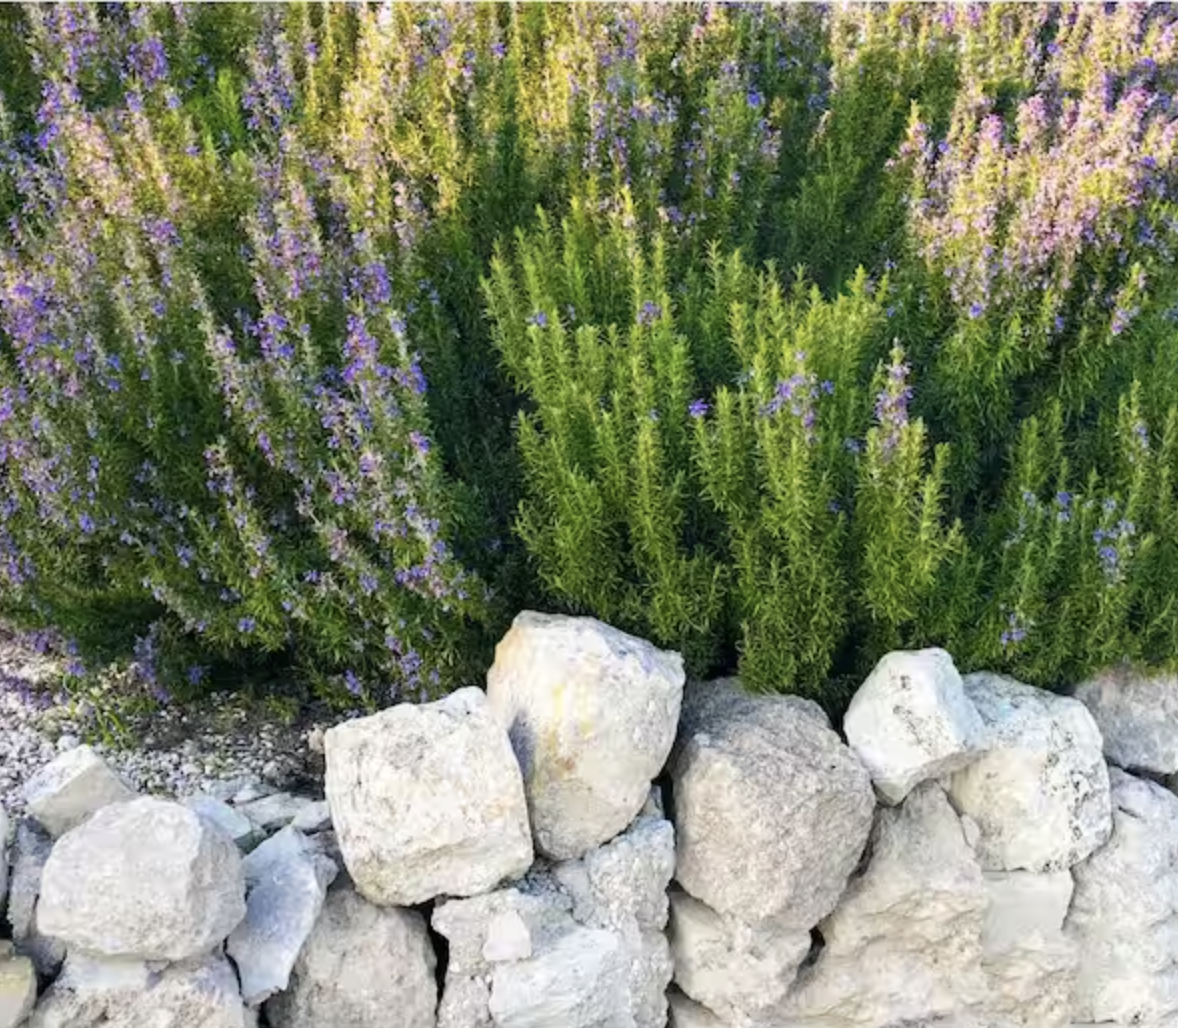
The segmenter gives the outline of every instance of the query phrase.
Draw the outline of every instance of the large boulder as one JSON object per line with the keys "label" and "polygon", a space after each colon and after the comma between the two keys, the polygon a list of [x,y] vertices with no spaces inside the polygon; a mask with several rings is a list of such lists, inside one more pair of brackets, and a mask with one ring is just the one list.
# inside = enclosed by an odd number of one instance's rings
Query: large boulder
{"label": "large boulder", "polygon": [[110,804],[133,799],[136,794],[101,758],[90,746],[81,745],[59,755],[24,784],[24,797],[27,811],[56,839],[98,810]]}
{"label": "large boulder", "polygon": [[18,821],[12,853],[12,863],[7,915],[17,952],[30,958],[41,978],[51,979],[57,974],[65,957],[65,947],[61,941],[45,934],[41,931],[37,917],[37,906],[40,894],[43,871],[53,846],[53,839],[30,817]]}
{"label": "large boulder", "polygon": [[1169,1025],[1178,1023],[1178,912],[1178,797],[1160,786],[1114,769],[1111,773],[1114,829],[1109,843],[1072,869],[1076,885],[1065,928],[1080,949],[1074,1021],[1084,1023],[1112,1022],[1121,1025]]}
{"label": "large boulder", "polygon": [[1103,759],[1101,735],[1088,709],[1075,699],[1046,692],[1000,675],[985,672],[965,676],[965,690],[986,723],[989,735],[987,752],[951,778],[950,793],[955,809],[976,821],[981,831],[977,854],[985,870],[1064,870],[1083,859],[1106,841],[1112,829],[1108,771]]}
{"label": "large boulder", "polygon": [[679,738],[671,764],[677,841],[676,878],[689,893],[718,911],[750,923],[771,918],[782,928],[807,931],[833,909],[860,857],[870,831],[875,803],[869,775],[861,763],[819,716],[787,697],[748,694],[735,679],[690,684],[685,695]]}
{"label": "large boulder", "polygon": [[926,783],[912,792],[900,807],[880,809],[872,836],[870,861],[863,874],[853,879],[835,911],[819,926],[824,945],[815,962],[800,972],[792,994],[782,1008],[780,1021],[822,1028],[878,1028],[885,1025],[936,1023],[939,1018],[951,1018],[981,1000],[985,993],[981,940],[988,901],[981,869],[940,784]]}
{"label": "large boulder", "polygon": [[651,780],[662,770],[675,738],[684,683],[683,659],[591,618],[553,616],[523,611],[496,648],[495,661],[487,676],[487,697],[495,715],[508,731],[524,777],[530,817],[537,848],[553,859],[573,859],[620,833],[638,813],[648,794]]}
{"label": "large boulder", "polygon": [[293,967],[322,910],[327,889],[339,871],[336,864],[323,854],[322,848],[293,827],[287,827],[257,847],[244,861],[247,896],[245,918],[229,936],[226,949],[237,968],[244,1000],[250,1006],[255,1006],[287,987]]}
{"label": "large boulder", "polygon": [[1109,668],[1077,687],[1074,695],[1090,709],[1102,736],[1105,755],[1110,762],[1126,770],[1139,770],[1157,775],[1169,775],[1178,772],[1178,675],[1171,673],[1148,674],[1135,670],[1131,665],[1123,664]]}
{"label": "large boulder", "polygon": [[421,706],[403,705],[335,726],[325,734],[327,797],[341,853],[358,892],[380,905],[413,905],[441,895],[469,896],[490,890],[504,879],[524,874],[533,857],[522,778],[506,732],[490,714],[482,691],[466,687],[437,702]]}
{"label": "large boulder", "polygon": [[105,807],[57,841],[44,868],[37,914],[41,931],[64,941],[72,953],[74,947],[94,954],[150,961],[179,961],[207,952],[226,938],[245,915],[244,880],[240,853],[228,837],[183,805],[153,798],[142,798]]}
{"label": "large boulder", "polygon": [[916,651],[895,651],[884,656],[855,694],[844,718],[844,731],[849,745],[869,771],[878,793],[888,803],[898,803],[920,782],[941,777],[968,765],[984,750],[986,729],[976,709],[965,694],[961,678],[948,652],[932,648]]}
{"label": "large boulder", "polygon": [[37,979],[35,969],[31,961],[26,957],[16,955],[11,941],[0,940],[0,1028],[16,1028],[24,1022],[33,1009],[37,993]]}
{"label": "large boulder", "polygon": [[273,997],[265,1006],[270,1025],[280,1028],[384,1028],[394,1010],[398,1028],[434,1028],[437,1001],[436,960],[423,917],[414,910],[370,905],[345,878],[330,889],[321,915],[295,963],[289,989]]}
{"label": "large boulder", "polygon": [[160,971],[142,962],[88,957],[72,951],[62,975],[39,1001],[27,1028],[214,1028],[253,1028],[257,1018],[242,1003],[234,970],[220,953],[208,954],[171,965]]}

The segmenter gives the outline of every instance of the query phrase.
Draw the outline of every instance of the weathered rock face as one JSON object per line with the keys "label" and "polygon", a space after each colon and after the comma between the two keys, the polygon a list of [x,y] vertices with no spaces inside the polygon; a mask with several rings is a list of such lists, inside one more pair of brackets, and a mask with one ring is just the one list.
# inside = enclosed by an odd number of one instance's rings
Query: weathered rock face
{"label": "weathered rock face", "polygon": [[527,870],[533,854],[522,779],[505,730],[491,717],[482,692],[468,687],[428,706],[396,706],[369,717],[343,723],[326,732],[326,792],[340,849],[357,890],[372,902],[385,905],[412,905],[443,894],[462,896],[477,894]]}
{"label": "weathered rock face", "polygon": [[96,811],[109,804],[133,799],[136,794],[122,779],[117,776],[89,746],[81,745],[58,756],[25,784],[24,793],[27,809],[54,838],[58,838]]}
{"label": "weathered rock face", "polygon": [[1108,772],[1102,756],[1101,734],[1087,709],[1075,699],[1055,695],[996,674],[981,673],[965,676],[965,689],[988,727],[989,751],[951,778],[950,793],[955,809],[973,818],[981,828],[978,855],[984,869],[1050,871],[1066,869],[1083,859],[1108,839],[1111,828]]}
{"label": "weathered rock face", "polygon": [[803,970],[783,1011],[785,1021],[820,1028],[875,1028],[882,1025],[918,1023],[956,1015],[982,1000],[986,990],[981,971],[981,937],[988,902],[981,871],[942,787],[928,782],[914,790],[898,809],[880,809],[872,836],[870,862],[862,875],[853,879],[835,911],[819,928],[826,944],[813,965]]}
{"label": "weathered rock face", "polygon": [[249,850],[264,838],[264,832],[248,818],[223,801],[210,796],[200,795],[185,798],[181,802],[230,837],[243,850]]}
{"label": "weathered rock face", "polygon": [[17,952],[30,958],[38,974],[45,978],[51,978],[56,975],[65,957],[64,943],[41,932],[37,918],[37,907],[43,871],[53,845],[52,838],[29,817],[18,822],[13,852],[7,914]]}
{"label": "weathered rock face", "polygon": [[494,664],[487,676],[489,706],[509,733],[524,776],[530,818],[537,849],[554,859],[573,859],[620,833],[636,816],[648,794],[650,782],[662,770],[675,738],[684,681],[682,658],[593,619],[522,612],[497,647]]}
{"label": "weathered rock face", "polygon": [[1159,775],[1169,775],[1178,772],[1178,674],[1142,674],[1126,664],[1109,669],[1077,687],[1075,695],[1090,710],[1102,735],[1105,755],[1110,762],[1127,770],[1139,770]]}
{"label": "weathered rock face", "polygon": [[370,905],[345,879],[329,890],[323,911],[294,966],[290,988],[274,997],[265,1007],[272,1028],[378,1028],[389,1023],[391,1013],[395,1011],[397,1028],[434,1028],[437,1001],[436,960],[423,917],[414,910]]}
{"label": "weathered rock face", "polygon": [[178,961],[204,953],[225,939],[245,915],[244,886],[241,857],[230,839],[190,810],[178,804],[148,797],[105,807],[57,841],[44,868],[37,914],[40,930],[65,942],[72,953],[74,947],[95,954],[152,961]]}
{"label": "weathered rock face", "polygon": [[917,651],[895,651],[884,656],[856,693],[844,718],[844,729],[848,744],[867,768],[879,795],[888,803],[898,803],[920,782],[941,777],[968,765],[984,750],[986,729],[971,701],[966,697],[962,681],[948,653],[936,648]]}
{"label": "weathered rock face", "polygon": [[672,989],[668,996],[669,1010],[669,1019],[668,1028],[732,1028],[709,1010],[677,990]]}
{"label": "weathered rock face", "polygon": [[31,961],[26,957],[16,955],[11,942],[0,940],[0,1028],[14,1028],[24,1022],[33,1009],[37,991],[37,982],[35,970]]}
{"label": "weathered rock face", "polygon": [[783,928],[807,931],[832,910],[860,856],[871,828],[874,798],[868,774],[854,754],[812,713],[780,697],[747,695],[735,679],[688,686],[679,737],[671,765],[677,830],[677,879],[689,893],[718,911],[751,922],[772,918]]}
{"label": "weathered rock face", "polygon": [[337,875],[337,865],[323,854],[321,848],[293,827],[287,827],[257,847],[243,862],[247,891],[246,916],[229,937],[226,949],[237,968],[246,1005],[256,1006],[288,985],[291,971],[322,910],[327,888]]}
{"label": "weathered rock face", "polygon": [[220,954],[209,955],[170,965],[161,971],[152,971],[148,965],[137,961],[93,958],[72,952],[62,975],[41,999],[28,1023],[29,1028],[190,1028],[253,1028],[257,1021],[242,1003],[233,969]]}
{"label": "weathered rock face", "polygon": [[1115,770],[1111,771],[1114,827],[1110,842],[1072,870],[1076,887],[1065,929],[1079,948],[1079,968],[1073,1021],[1083,1023],[1113,1022],[1122,1025],[1166,1025],[1178,1022],[1178,878],[1178,797],[1158,785]]}

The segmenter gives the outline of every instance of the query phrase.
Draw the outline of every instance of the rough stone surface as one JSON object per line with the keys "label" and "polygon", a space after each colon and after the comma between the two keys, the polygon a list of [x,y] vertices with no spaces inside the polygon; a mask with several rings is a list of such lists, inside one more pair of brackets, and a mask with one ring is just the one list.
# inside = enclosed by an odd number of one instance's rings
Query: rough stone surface
{"label": "rough stone surface", "polygon": [[1136,671],[1129,665],[1120,665],[1108,669],[1077,687],[1075,695],[1091,712],[1102,735],[1105,755],[1110,762],[1127,770],[1139,770],[1159,775],[1178,773],[1178,674],[1147,674]]}
{"label": "rough stone surface", "polygon": [[58,838],[96,811],[109,804],[132,799],[136,794],[121,778],[114,773],[93,749],[84,745],[62,753],[25,784],[24,795],[26,808],[54,838]]}
{"label": "rough stone surface", "polygon": [[326,792],[340,849],[356,888],[370,901],[385,905],[413,905],[442,894],[468,896],[494,888],[501,880],[522,874],[532,862],[533,851],[521,774],[506,733],[490,715],[482,691],[467,687],[435,703],[421,706],[402,705],[332,727],[326,734]]}
{"label": "rough stone surface", "polygon": [[305,818],[308,809],[317,803],[308,797],[297,797],[285,792],[277,792],[237,806],[238,812],[267,833],[275,832],[295,822],[302,814]]}
{"label": "rough stone surface", "polygon": [[72,952],[62,975],[42,998],[28,1024],[29,1028],[253,1028],[257,1019],[242,1003],[233,969],[221,954],[207,955],[171,965],[159,972],[138,961],[91,958]]}
{"label": "rough stone surface", "polygon": [[56,975],[65,957],[65,948],[62,942],[41,932],[37,916],[37,904],[40,893],[43,870],[53,846],[52,838],[31,818],[23,818],[18,822],[12,853],[12,864],[7,914],[17,952],[31,959],[39,975],[47,979]]}
{"label": "rough stone surface", "polygon": [[770,1017],[785,998],[799,968],[812,947],[809,931],[781,929],[769,922],[751,926],[731,917],[722,915],[682,891],[671,894],[670,940],[676,985],[692,999],[705,1005],[710,1011],[736,1021],[764,1016]]}
{"label": "rough stone surface", "polygon": [[942,787],[928,782],[914,790],[899,808],[880,808],[871,842],[871,859],[864,873],[851,881],[835,912],[819,926],[825,944],[814,963],[799,974],[795,989],[785,1005],[783,1022],[794,1020],[811,1028],[864,1028],[926,1022],[957,1015],[982,999],[986,988],[981,971],[981,938],[987,903],[983,876]]}
{"label": "rough stone surface", "polygon": [[8,843],[9,828],[7,814],[3,807],[0,807],[0,911],[4,910],[8,888],[9,864]]}
{"label": "rough stone surface", "polygon": [[291,822],[292,826],[306,833],[317,833],[331,828],[331,818],[329,804],[324,800],[309,802],[299,811]]}
{"label": "rough stone surface", "polygon": [[434,1028],[437,999],[436,960],[423,917],[414,910],[378,907],[364,900],[345,878],[330,889],[321,914],[295,964],[289,989],[267,1002],[266,1011],[272,1028],[381,1028],[390,1023],[390,1013],[395,1011],[397,1028]]}
{"label": "rough stone surface", "polygon": [[107,806],[57,841],[45,865],[37,914],[40,930],[74,947],[96,954],[156,961],[177,961],[203,953],[226,938],[245,915],[244,882],[240,854],[232,841],[189,809],[173,802],[143,798]]}
{"label": "rough stone surface", "polygon": [[668,993],[669,1019],[668,1028],[731,1028],[709,1010],[677,990],[673,989]]}
{"label": "rough stone surface", "polygon": [[265,836],[258,827],[247,817],[223,801],[208,795],[200,795],[185,798],[182,803],[230,837],[242,849],[250,849]]}
{"label": "rough stone surface", "polygon": [[553,616],[524,611],[516,617],[507,635],[500,641],[487,680],[488,699],[493,712],[508,731],[524,777],[529,813],[537,849],[555,859],[575,858],[618,834],[635,818],[647,797],[651,782],[664,765],[675,738],[684,683],[683,658],[590,618]]}
{"label": "rough stone surface", "polygon": [[981,1008],[994,1028],[1059,1028],[1069,1023],[1076,981],[1077,953],[1074,941],[1064,936],[1063,927],[1073,892],[1073,880],[1069,870],[1042,874],[1019,872],[986,872],[984,876],[988,903],[982,938],[982,964],[986,977],[986,992]]}
{"label": "rough stone surface", "polygon": [[37,993],[36,973],[32,962],[27,958],[13,954],[11,943],[0,941],[0,1028],[15,1028],[23,1023],[33,1008]]}
{"label": "rough stone surface", "polygon": [[688,892],[718,911],[751,922],[774,918],[782,928],[808,930],[832,910],[859,859],[870,830],[875,802],[868,772],[837,735],[806,709],[781,697],[746,694],[736,679],[687,686],[679,737],[671,764],[677,840],[676,878]]}
{"label": "rough stone surface", "polygon": [[323,854],[321,848],[293,827],[287,827],[258,846],[244,861],[247,894],[245,919],[229,935],[226,949],[238,970],[243,998],[248,1006],[256,1006],[287,986],[295,963],[322,910],[327,889],[338,872],[337,865]]}
{"label": "rough stone surface", "polygon": [[973,818],[981,828],[977,854],[985,870],[1061,871],[1085,858],[1108,839],[1111,828],[1108,771],[1103,759],[1100,733],[1086,707],[1075,699],[1052,694],[997,674],[979,673],[965,676],[965,689],[989,729],[989,747],[985,755],[951,777],[950,793],[955,809]]}
{"label": "rough stone surface", "polygon": [[966,697],[960,675],[947,651],[932,648],[916,651],[896,651],[883,656],[853,698],[843,721],[848,744],[867,768],[879,795],[888,803],[898,803],[920,782],[941,777],[966,766],[984,750],[986,729],[971,701]]}
{"label": "rough stone surface", "polygon": [[1111,773],[1114,829],[1109,843],[1073,869],[1075,889],[1065,929],[1080,949],[1074,1022],[1112,1022],[1122,1025],[1170,1025],[1178,1022],[1178,836],[1178,797],[1156,784],[1114,769]]}

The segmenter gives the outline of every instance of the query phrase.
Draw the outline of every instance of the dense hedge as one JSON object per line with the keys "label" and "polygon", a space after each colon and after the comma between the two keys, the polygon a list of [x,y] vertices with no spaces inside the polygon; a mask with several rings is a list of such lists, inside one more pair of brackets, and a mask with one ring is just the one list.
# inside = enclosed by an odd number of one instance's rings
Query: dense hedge
{"label": "dense hedge", "polygon": [[0,616],[62,634],[77,661],[133,652],[143,688],[160,696],[290,667],[330,698],[380,703],[472,681],[511,614],[524,605],[588,612],[683,650],[697,674],[735,667],[756,686],[826,695],[890,647],[938,643],[960,659],[1055,687],[1118,658],[1170,664],[1178,653],[1178,220],[1173,202],[1178,142],[1178,14],[1169,6],[422,5],[171,5],[14,7],[0,11],[0,211],[9,230],[0,263]]}

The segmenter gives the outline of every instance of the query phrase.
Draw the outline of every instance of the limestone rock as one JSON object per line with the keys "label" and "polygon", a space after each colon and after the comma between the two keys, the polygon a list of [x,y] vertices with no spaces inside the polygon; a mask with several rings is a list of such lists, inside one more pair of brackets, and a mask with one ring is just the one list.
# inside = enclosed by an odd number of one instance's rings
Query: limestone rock
{"label": "limestone rock", "polygon": [[531,863],[533,853],[522,780],[507,734],[490,715],[482,691],[468,687],[426,706],[401,705],[332,727],[326,734],[326,792],[340,849],[357,890],[372,902],[385,905],[412,905],[440,895],[467,896],[493,889],[501,880],[521,875]]}
{"label": "limestone rock", "polygon": [[306,797],[297,797],[285,792],[279,792],[264,796],[238,806],[236,811],[248,819],[265,833],[275,832],[293,823],[301,816],[309,817],[308,810],[316,805],[316,801]]}
{"label": "limestone rock", "polygon": [[227,937],[245,915],[244,882],[240,854],[231,840],[192,811],[176,803],[150,798],[142,798],[105,807],[57,841],[45,866],[37,915],[41,930],[73,947],[104,956],[177,961],[205,953]]}
{"label": "limestone rock", "polygon": [[243,862],[247,891],[245,918],[229,936],[226,949],[238,969],[243,997],[248,1006],[256,1006],[277,992],[286,988],[295,963],[322,910],[327,889],[339,870],[313,842],[293,827],[287,827],[258,846]]}
{"label": "limestone rock", "polygon": [[223,801],[207,795],[198,795],[182,799],[182,803],[226,834],[243,850],[250,849],[265,837],[258,827],[247,817]]}
{"label": "limestone rock", "polygon": [[308,834],[317,833],[331,828],[331,818],[329,804],[324,800],[308,802],[296,815],[291,823],[293,827]]}
{"label": "limestone rock", "polygon": [[986,870],[1064,870],[1085,858],[1108,839],[1111,828],[1108,771],[1103,759],[1100,733],[1089,711],[1075,699],[1055,695],[996,674],[981,673],[965,676],[965,689],[989,729],[989,749],[982,757],[951,777],[950,794],[956,810],[975,819],[981,830],[977,856]]}
{"label": "limestone rock", "polygon": [[530,819],[538,850],[555,859],[575,858],[618,834],[633,820],[646,800],[652,779],[661,771],[674,741],[684,682],[682,658],[590,618],[552,616],[525,611],[518,615],[499,645],[487,679],[488,700],[495,715],[508,731],[524,777]]}
{"label": "limestone rock", "polygon": [[83,745],[59,755],[24,784],[24,795],[27,809],[54,838],[58,838],[93,813],[109,804],[133,799],[136,793],[113,772],[91,747]]}
{"label": "limestone rock", "polygon": [[867,768],[878,793],[888,803],[898,803],[920,782],[941,777],[966,766],[984,750],[986,729],[979,715],[965,694],[962,681],[948,652],[932,648],[916,651],[894,651],[884,656],[855,694],[843,722],[848,744]]}
{"label": "limestone rock", "polygon": [[709,1010],[673,988],[668,995],[669,1013],[669,1028],[730,1028]]}
{"label": "limestone rock", "polygon": [[1156,784],[1115,770],[1111,771],[1114,828],[1109,843],[1072,869],[1076,887],[1065,928],[1080,949],[1074,1022],[1156,1025],[1169,1025],[1178,1022],[1178,965],[1173,958],[1178,949],[1178,797]]}
{"label": "limestone rock", "polygon": [[209,1028],[253,1028],[257,1021],[242,1003],[233,969],[221,954],[207,955],[171,965],[159,972],[138,961],[92,958],[72,951],[62,975],[40,1000],[27,1028]]}
{"label": "limestone rock", "polygon": [[289,989],[273,997],[265,1007],[271,1026],[281,1028],[384,1028],[395,1010],[397,1028],[434,1028],[437,999],[436,960],[423,917],[414,910],[376,906],[363,899],[345,878],[330,889],[321,915],[295,963]]}
{"label": "limestone rock", "polygon": [[29,817],[18,822],[13,852],[7,914],[17,951],[31,959],[39,976],[49,979],[55,976],[65,958],[65,948],[62,942],[44,934],[40,929],[37,917],[37,904],[40,893],[43,870],[53,846],[52,838]]}
{"label": "limestone rock", "polygon": [[886,1025],[930,1023],[957,1015],[982,999],[986,988],[981,973],[981,936],[988,903],[982,873],[941,786],[927,782],[913,791],[899,808],[881,808],[872,834],[871,859],[864,873],[851,881],[835,912],[819,926],[824,945],[815,962],[801,972],[780,1018],[789,1025],[792,1019],[811,1028],[875,1028]]}
{"label": "limestone rock", "polygon": [[804,708],[782,697],[746,694],[736,679],[688,685],[679,737],[671,763],[677,842],[676,878],[688,892],[717,911],[750,922],[772,918],[783,928],[807,931],[832,910],[860,856],[871,828],[875,800],[867,771],[835,733]]}
{"label": "limestone rock", "polygon": [[1178,772],[1178,675],[1168,673],[1149,674],[1137,671],[1127,664],[1107,669],[1076,688],[1075,696],[1090,710],[1102,736],[1105,755],[1110,762],[1127,770],[1139,770],[1159,775],[1169,775]]}
{"label": "limestone rock", "polygon": [[0,941],[0,1028],[15,1028],[24,1022],[33,1009],[37,993],[37,980],[34,966],[28,958],[14,954],[11,943]]}
{"label": "limestone rock", "polygon": [[737,1022],[764,1016],[770,1018],[784,999],[812,945],[809,931],[783,929],[764,921],[752,927],[730,916],[722,915],[682,891],[671,894],[670,936],[676,986],[692,999],[705,1005],[710,1011]]}

